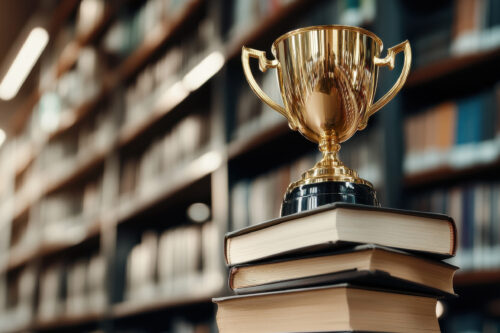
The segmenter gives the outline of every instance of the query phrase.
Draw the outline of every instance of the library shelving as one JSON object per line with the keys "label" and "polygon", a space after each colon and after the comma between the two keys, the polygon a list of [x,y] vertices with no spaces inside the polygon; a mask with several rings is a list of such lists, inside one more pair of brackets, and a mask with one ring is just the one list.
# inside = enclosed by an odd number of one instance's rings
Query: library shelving
{"label": "library shelving", "polygon": [[[452,189],[459,188],[465,199],[487,187],[484,183],[498,181],[498,158],[469,158],[461,167],[443,162],[405,169],[409,154],[403,147],[408,140],[405,123],[422,114],[430,114],[444,102],[453,101],[459,111],[465,97],[499,95],[496,85],[500,53],[497,45],[464,47],[456,41],[463,31],[455,31],[463,0],[413,4],[398,1],[286,0],[252,2],[247,0],[119,1],[82,0],[61,3],[54,17],[52,53],[44,55],[39,68],[51,78],[32,93],[12,123],[13,135],[0,151],[0,235],[0,331],[140,331],[214,331],[214,310],[210,298],[228,293],[223,262],[222,236],[229,230],[276,216],[284,187],[318,159],[317,147],[289,129],[284,119],[258,101],[244,79],[239,56],[243,44],[268,51],[275,37],[297,27],[321,24],[346,24],[363,26],[379,35],[387,46],[408,38],[415,47],[416,62],[401,95],[371,120],[367,128],[342,146],[343,161],[375,184],[382,205],[403,208],[419,208],[453,213],[429,199],[447,203]],[[489,262],[479,268],[470,263],[456,277],[456,287],[468,294],[468,290],[482,284],[498,285],[500,263]],[[100,6],[99,18],[83,32],[75,32],[86,1]],[[477,225],[493,227],[500,221],[472,215],[472,220],[464,219],[462,233],[474,233]],[[257,78],[272,97],[280,98],[274,73],[256,74]],[[443,323],[445,331],[456,314],[468,310],[458,299],[449,305]],[[498,27],[498,22],[491,18],[470,28],[480,35]],[[444,35],[446,49],[425,57],[421,53]],[[475,150],[497,140],[499,131],[495,131],[489,139],[467,143]],[[382,72],[378,92],[391,85],[395,74]],[[474,257],[474,244],[466,243],[464,257]],[[431,29],[420,29],[428,12]],[[490,116],[499,114],[498,104],[492,103]],[[487,238],[481,246],[500,245]],[[447,147],[446,156],[458,145],[454,142]],[[426,145],[421,145],[417,153],[427,154]],[[477,6],[491,1],[474,0]]]}

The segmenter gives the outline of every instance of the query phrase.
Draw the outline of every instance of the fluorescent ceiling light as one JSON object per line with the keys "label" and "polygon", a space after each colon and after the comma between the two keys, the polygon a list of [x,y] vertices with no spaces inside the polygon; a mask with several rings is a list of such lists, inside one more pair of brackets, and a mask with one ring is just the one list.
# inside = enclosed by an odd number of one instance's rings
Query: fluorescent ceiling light
{"label": "fluorescent ceiling light", "polygon": [[49,36],[46,30],[37,26],[31,31],[6,74],[0,84],[0,98],[4,100],[11,100],[17,93],[34,66],[48,42]]}
{"label": "fluorescent ceiling light", "polygon": [[221,69],[224,64],[225,59],[221,52],[215,51],[209,55],[205,58],[191,70],[187,73],[183,79],[183,83],[185,87],[191,91],[198,89],[201,86]]}

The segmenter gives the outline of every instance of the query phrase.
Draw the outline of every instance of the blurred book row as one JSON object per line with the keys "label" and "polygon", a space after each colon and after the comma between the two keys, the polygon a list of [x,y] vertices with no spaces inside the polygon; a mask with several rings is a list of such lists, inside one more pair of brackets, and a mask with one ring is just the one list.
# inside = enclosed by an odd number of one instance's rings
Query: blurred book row
{"label": "blurred book row", "polygon": [[492,88],[475,95],[452,101],[444,102],[413,115],[408,116],[405,121],[406,156],[404,162],[404,169],[407,174],[412,174],[445,166],[456,169],[490,163],[500,158],[500,83]]}
{"label": "blurred book row", "polygon": [[[98,223],[103,212],[113,210],[104,198],[104,182],[102,168],[97,167],[95,171],[96,175],[85,180],[81,187],[57,190],[42,197],[39,205],[33,207],[16,217],[21,222],[17,224],[11,240],[11,247],[24,252],[35,249],[41,245],[74,242],[82,238]],[[186,165],[207,149],[208,131],[206,116],[194,114],[186,117],[170,130],[163,138],[159,138],[139,154],[125,157],[122,164],[119,185],[119,201],[138,200],[153,193],[170,182],[183,165]],[[26,183],[21,182],[16,200],[29,201],[33,193],[33,181],[42,180],[48,185],[52,184],[59,178],[73,171],[80,161],[80,153],[72,154],[68,157],[61,158],[59,154],[54,153],[45,160],[52,162],[38,172],[34,167],[26,176]],[[54,146],[67,150],[73,144],[70,139],[55,141]],[[95,145],[84,145],[82,149],[91,157],[95,154],[88,154],[88,149],[95,149],[99,147]],[[57,168],[53,166],[54,161],[60,161]],[[53,147],[52,142],[47,147]]]}
{"label": "blurred book row", "polygon": [[149,0],[135,5],[139,8],[131,8],[119,11],[118,17],[106,34],[103,39],[103,48],[111,53],[124,57],[132,52],[139,47],[139,45],[149,38],[154,39],[166,26],[168,22],[174,20],[181,11],[188,5],[191,0]]}
{"label": "blurred book row", "polygon": [[173,181],[176,174],[203,152],[209,148],[209,117],[203,114],[195,113],[186,117],[180,121],[163,136],[154,140],[138,155],[134,155],[124,158],[121,168],[121,172],[119,189],[120,196],[122,201],[132,200],[146,196],[158,190],[158,186],[165,187],[168,183]]}
{"label": "blurred book row", "polygon": [[500,46],[500,7],[497,0],[455,0],[452,6],[444,2],[436,5],[440,8],[431,12],[410,6],[408,16],[408,28],[409,38],[412,42],[412,48],[414,55],[414,64],[416,68],[433,62],[451,57],[495,49]]}
{"label": "blurred book row", "polygon": [[[129,85],[125,94],[125,112],[124,127],[130,126],[144,120],[153,113],[168,110],[181,101],[190,91],[195,89],[204,83],[202,77],[215,68],[203,68],[195,74],[188,74],[217,48],[217,44],[213,41],[214,25],[210,19],[206,19],[200,23],[194,35],[190,35],[183,38],[166,52],[161,58],[151,63],[139,73],[133,82]],[[207,66],[219,66],[218,70],[222,64],[211,64]]]}
{"label": "blurred book row", "polygon": [[34,321],[43,322],[67,316],[73,316],[92,313],[97,314],[103,311],[107,305],[106,270],[105,258],[99,254],[94,254],[88,257],[80,258],[72,262],[66,261],[58,261],[45,266],[39,275],[35,265],[29,265],[10,274],[8,278],[9,288],[0,288],[0,292],[7,291],[6,303],[1,302],[0,327],[1,331],[8,331]]}
{"label": "blurred book row", "polygon": [[[222,240],[216,225],[212,221],[201,224],[193,224],[167,229],[162,232],[147,230],[143,232],[140,241],[130,249],[125,266],[125,286],[119,299],[129,302],[147,304],[162,301],[174,301],[204,295],[208,297],[222,288],[225,282],[219,250]],[[110,294],[119,284],[116,280],[113,289],[107,285],[108,265],[103,255],[92,251],[90,256],[86,255],[50,261],[38,269],[36,265],[27,265],[8,274],[7,282],[0,282],[0,314],[0,330],[6,331],[27,323],[53,321],[68,317],[95,315],[101,316],[111,300]]]}
{"label": "blurred book row", "polygon": [[70,244],[75,243],[84,238],[93,229],[98,229],[99,218],[102,211],[105,207],[103,197],[102,177],[98,177],[88,181],[83,187],[83,191],[75,189],[58,192],[45,197],[41,200],[40,204],[19,216],[14,225],[9,243],[13,256],[29,253],[45,247],[60,244]]}
{"label": "blurred book row", "polygon": [[44,268],[40,276],[40,293],[38,307],[38,317],[43,320],[49,320],[59,318],[64,314],[69,315],[74,315],[92,313],[99,313],[104,310],[107,303],[106,282],[106,267],[105,258],[100,255],[96,255],[88,259],[81,259],[74,262],[65,264],[61,263],[55,263]]}
{"label": "blurred book row", "polygon": [[219,247],[217,241],[222,241],[215,226],[210,221],[202,225],[194,225],[178,227],[173,229],[168,229],[160,234],[153,231],[146,231],[142,234],[140,243],[134,246],[127,257],[126,274],[126,283],[125,300],[130,301],[157,301],[161,299],[174,299],[202,295],[219,290],[224,283],[218,251]]}
{"label": "blurred book row", "polygon": [[457,226],[459,241],[457,256],[453,259],[453,263],[465,270],[478,270],[496,268],[500,267],[500,226],[498,222],[500,218],[500,182],[477,182],[434,190],[429,193],[417,194],[412,197],[409,204],[412,209],[427,211],[439,212],[453,216]]}

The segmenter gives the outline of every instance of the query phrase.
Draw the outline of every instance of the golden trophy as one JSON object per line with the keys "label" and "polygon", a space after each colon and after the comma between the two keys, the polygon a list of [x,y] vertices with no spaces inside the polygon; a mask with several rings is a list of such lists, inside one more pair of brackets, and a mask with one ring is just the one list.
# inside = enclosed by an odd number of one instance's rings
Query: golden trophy
{"label": "golden trophy", "polygon": [[[409,73],[411,61],[411,50],[408,40],[389,48],[385,57],[380,57],[383,47],[382,41],[372,32],[356,27],[332,25],[301,28],[287,33],[276,39],[272,45],[273,60],[267,60],[265,52],[245,47],[242,48],[242,60],[245,76],[251,88],[260,99],[285,117],[291,129],[299,131],[304,137],[318,144],[323,157],[316,165],[302,174],[301,179],[290,184],[285,195],[281,211],[281,216],[315,208],[322,205],[337,201],[372,205],[379,205],[375,192],[371,183],[359,177],[357,172],[344,165],[340,160],[338,154],[341,143],[347,140],[357,131],[365,128],[370,117],[395,97],[404,84]],[[250,57],[257,58],[262,72],[270,68],[276,68],[284,107],[271,100],[262,90],[254,79],[249,62]],[[377,101],[373,103],[376,87],[379,67],[386,66],[393,70],[396,54],[404,51],[404,62],[401,74],[392,88]]]}

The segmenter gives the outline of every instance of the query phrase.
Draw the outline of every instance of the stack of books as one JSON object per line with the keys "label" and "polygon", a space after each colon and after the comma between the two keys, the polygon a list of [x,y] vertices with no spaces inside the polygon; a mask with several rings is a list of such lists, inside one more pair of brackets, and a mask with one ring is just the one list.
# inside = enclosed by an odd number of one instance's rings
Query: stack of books
{"label": "stack of books", "polygon": [[335,203],[314,210],[280,218],[239,230],[226,235],[225,244],[226,263],[230,266],[229,283],[236,296],[213,299],[218,306],[217,321],[220,332],[321,332],[344,331],[400,332],[440,332],[436,312],[437,300],[442,297],[454,295],[453,276],[457,268],[441,261],[454,255],[456,251],[456,228],[452,219],[444,215],[340,203]]}

